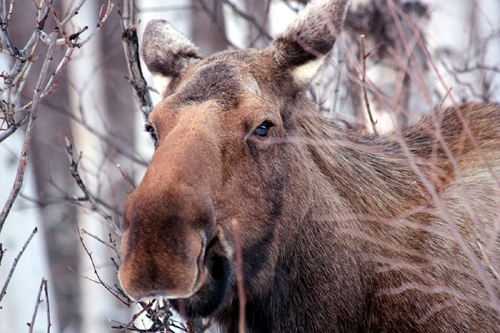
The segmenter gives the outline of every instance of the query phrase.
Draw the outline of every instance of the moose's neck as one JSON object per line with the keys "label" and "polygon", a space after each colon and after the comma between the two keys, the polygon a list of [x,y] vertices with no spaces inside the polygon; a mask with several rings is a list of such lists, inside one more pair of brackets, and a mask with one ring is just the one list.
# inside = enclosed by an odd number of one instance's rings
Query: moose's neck
{"label": "moose's neck", "polygon": [[[286,246],[285,255],[278,259],[273,286],[266,297],[250,300],[249,306],[263,308],[257,313],[269,313],[269,317],[260,315],[261,322],[267,322],[274,331],[331,331],[333,325],[341,331],[364,331],[363,325],[369,320],[363,320],[363,305],[372,288],[370,280],[375,268],[374,251],[385,251],[379,247],[375,249],[373,242],[381,241],[391,243],[385,236],[389,229],[394,229],[388,221],[426,204],[426,193],[417,174],[413,170],[397,142],[389,137],[348,135],[317,116],[305,117],[297,120],[299,137],[296,148],[303,155],[298,170],[293,170],[295,184],[291,187],[302,192],[291,195],[286,216],[292,216],[293,220],[281,221],[278,232],[281,243]],[[276,327],[277,323],[272,318],[291,318],[287,323],[288,327]],[[398,230],[402,233],[396,237],[412,237],[410,230]],[[307,294],[295,295],[295,290],[307,290]],[[426,172],[421,159],[415,163]],[[275,300],[280,304],[266,304]],[[391,230],[395,236],[397,231]]]}
{"label": "moose's neck", "polygon": [[[390,234],[399,239],[414,237],[410,230],[395,230],[389,221],[427,203],[426,193],[417,174],[413,170],[396,139],[384,137],[348,135],[317,116],[311,115],[297,119],[297,134],[288,147],[287,166],[290,177],[280,216],[274,233],[277,246],[281,247],[268,289],[248,298],[246,311],[249,332],[270,331],[278,332],[331,331],[334,326],[340,331],[364,331],[369,318],[364,318],[363,307],[372,289],[371,281],[376,263],[375,256],[386,250],[381,246],[373,246],[375,242],[394,243],[385,236]],[[237,325],[237,303],[233,302],[218,316],[218,321],[231,332]],[[426,174],[428,169],[421,157],[416,163]],[[285,321],[276,318],[290,318]]]}
{"label": "moose's neck", "polygon": [[[291,183],[288,191],[297,191],[286,196],[280,220],[276,225],[276,240],[282,248],[273,273],[272,287],[261,294],[247,299],[247,320],[249,331],[299,332],[304,331],[331,331],[333,326],[342,331],[363,331],[363,324],[366,320],[352,320],[352,318],[361,318],[366,295],[370,293],[370,280],[375,264],[369,254],[370,240],[364,239],[369,235],[383,234],[387,225],[378,222],[403,214],[404,211],[425,203],[425,197],[420,194],[419,178],[408,164],[407,159],[391,139],[375,137],[352,137],[329,124],[320,118],[306,116],[297,120],[297,140],[292,140],[290,155],[297,154],[291,161],[299,159],[300,163],[290,163]],[[222,315],[222,322],[234,317]],[[289,318],[285,321],[280,321],[275,318]],[[228,328],[237,323],[226,323]],[[297,294],[307,289],[307,293]]]}
{"label": "moose's neck", "polygon": [[[409,157],[400,146],[396,140],[387,136],[361,136],[343,132],[327,122],[317,117],[312,116],[301,119],[300,123],[305,139],[304,148],[310,156],[312,167],[315,171],[312,175],[313,181],[326,184],[323,192],[317,192],[321,197],[324,192],[327,202],[333,202],[326,197],[331,196],[338,197],[337,204],[341,204],[343,214],[353,215],[357,220],[371,220],[399,216],[409,210],[425,203],[426,192],[419,177],[409,162]],[[420,159],[414,159],[415,165],[426,175],[429,166]],[[352,220],[352,216],[347,219]]]}

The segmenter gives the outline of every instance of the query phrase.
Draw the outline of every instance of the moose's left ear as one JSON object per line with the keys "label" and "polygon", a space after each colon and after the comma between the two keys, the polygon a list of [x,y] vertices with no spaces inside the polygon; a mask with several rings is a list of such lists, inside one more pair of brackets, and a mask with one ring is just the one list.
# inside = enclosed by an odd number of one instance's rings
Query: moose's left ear
{"label": "moose's left ear", "polygon": [[[176,30],[165,20],[156,19],[148,22],[143,35],[143,40],[141,46],[141,55],[151,73],[164,79],[167,87],[170,81],[182,75],[192,63],[199,60],[198,50],[192,42]],[[162,91],[163,96],[166,91]]]}
{"label": "moose's left ear", "polygon": [[282,35],[278,36],[270,47],[272,53],[278,65],[283,69],[290,70],[298,84],[308,85],[323,65],[326,57],[332,48],[337,37],[340,32],[348,6],[349,0],[316,0],[308,4],[305,9],[300,12],[297,18],[287,29]]}

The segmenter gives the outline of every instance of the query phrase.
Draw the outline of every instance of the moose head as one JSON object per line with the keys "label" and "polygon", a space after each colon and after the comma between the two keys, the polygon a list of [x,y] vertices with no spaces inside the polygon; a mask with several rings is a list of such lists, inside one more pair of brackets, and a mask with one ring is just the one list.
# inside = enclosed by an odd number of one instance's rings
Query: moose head
{"label": "moose head", "polygon": [[306,94],[307,86],[321,67],[340,30],[348,1],[320,1],[309,5],[287,31],[265,50],[236,50],[221,52],[205,59],[200,57],[195,46],[163,20],[153,20],[147,25],[142,42],[142,55],[152,73],[164,77],[166,83],[162,91],[163,99],[150,115],[147,128],[155,142],[156,151],[142,182],[126,201],[122,225],[124,233],[122,244],[123,262],[119,277],[125,290],[133,299],[161,296],[171,299],[194,299],[192,308],[186,304],[188,315],[211,315],[224,303],[234,279],[234,252],[232,220],[241,224],[247,291],[257,293],[268,288],[273,278],[272,272],[278,258],[276,226],[285,212],[298,208],[289,206],[293,199],[287,197],[287,189],[296,182],[289,179],[294,166],[288,161],[303,158],[293,147],[285,148],[283,143],[297,135],[295,120],[304,111],[312,108]]}
{"label": "moose head", "polygon": [[[431,288],[436,280],[467,289],[465,282],[442,268],[457,265],[467,270],[475,263],[451,237],[447,221],[431,202],[435,192],[456,193],[453,166],[444,149],[435,150],[435,125],[431,116],[397,134],[364,136],[345,132],[319,116],[307,95],[308,86],[322,67],[341,29],[348,4],[347,0],[319,0],[309,3],[293,23],[264,50],[228,50],[203,59],[193,44],[163,20],[149,21],[144,34],[141,52],[150,72],[164,78],[163,99],[150,114],[146,127],[155,143],[155,152],[144,178],[126,200],[123,216],[122,262],[118,276],[125,292],[134,300],[163,297],[186,318],[213,317],[228,331],[236,331],[239,309],[236,282],[236,249],[241,246],[243,287],[246,298],[246,326],[251,331],[299,332],[304,331],[435,331],[439,328],[459,328],[494,327],[499,324],[498,315],[492,308],[471,300],[474,296],[492,305],[497,294],[492,288],[476,288],[476,284],[491,281],[473,277],[472,298],[455,299],[447,294],[397,289],[404,285],[422,285]],[[466,157],[460,161],[462,170],[474,165],[483,176],[481,185],[498,194],[491,176],[476,164],[462,164],[480,160],[472,144],[461,144],[462,124],[457,114],[466,113],[473,132],[489,139],[479,140],[479,146],[492,153],[498,173],[499,111],[495,106],[467,105],[443,112],[444,141]],[[456,204],[454,215],[459,216],[462,230],[475,233],[470,211]],[[419,324],[419,317],[440,305],[447,308]],[[435,254],[441,263],[450,260],[454,264],[440,266],[431,259]],[[427,228],[432,222],[438,231],[431,237]],[[402,220],[406,221],[396,226],[386,221]],[[442,248],[436,245],[436,238],[445,243]],[[391,260],[397,264],[381,269]],[[480,222],[490,216],[478,214]],[[422,268],[426,264],[440,269]],[[480,120],[489,117],[488,125]]]}

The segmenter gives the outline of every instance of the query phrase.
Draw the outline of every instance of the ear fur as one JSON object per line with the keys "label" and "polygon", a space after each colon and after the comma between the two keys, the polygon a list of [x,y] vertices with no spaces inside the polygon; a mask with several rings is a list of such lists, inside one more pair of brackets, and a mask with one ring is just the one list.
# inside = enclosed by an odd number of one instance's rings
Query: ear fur
{"label": "ear fur", "polygon": [[341,30],[349,3],[349,0],[316,0],[308,4],[305,9],[300,12],[297,18],[287,29],[282,35],[278,36],[271,46],[274,58],[280,67],[291,71],[297,82],[306,85],[312,80],[322,66],[336,39]]}
{"label": "ear fur", "polygon": [[167,80],[166,85],[172,80],[180,76],[189,66],[191,62],[199,60],[198,50],[193,43],[175,29],[165,20],[158,19],[148,22],[143,35],[143,40],[141,46],[141,55],[150,71],[155,75]]}

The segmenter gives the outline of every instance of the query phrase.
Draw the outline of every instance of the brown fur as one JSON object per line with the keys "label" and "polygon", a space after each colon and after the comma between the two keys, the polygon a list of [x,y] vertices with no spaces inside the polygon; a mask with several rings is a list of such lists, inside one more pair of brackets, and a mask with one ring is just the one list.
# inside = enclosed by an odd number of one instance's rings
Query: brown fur
{"label": "brown fur", "polygon": [[[237,331],[238,303],[235,275],[234,219],[241,227],[247,331],[254,332],[494,332],[500,328],[498,277],[500,194],[500,110],[497,105],[469,104],[437,110],[416,123],[384,136],[349,134],[319,116],[305,94],[307,85],[321,65],[316,65],[330,49],[342,23],[347,1],[316,1],[266,50],[225,51],[203,60],[175,62],[178,51],[192,46],[176,43],[172,54],[145,60],[159,74],[172,76],[163,99],[151,114],[148,125],[158,135],[155,154],[141,184],[126,200],[123,219],[122,262],[119,275],[124,290],[134,299],[163,296],[185,317],[213,317],[224,331]],[[145,37],[151,46],[176,37],[158,35],[164,22],[155,20],[146,28]],[[259,125],[272,123],[267,137],[260,137],[255,131]]]}

